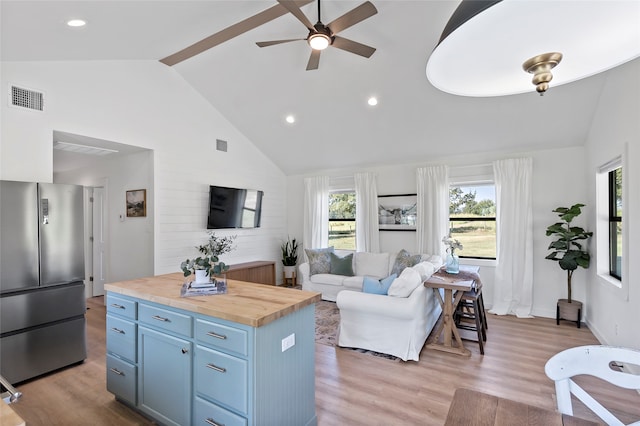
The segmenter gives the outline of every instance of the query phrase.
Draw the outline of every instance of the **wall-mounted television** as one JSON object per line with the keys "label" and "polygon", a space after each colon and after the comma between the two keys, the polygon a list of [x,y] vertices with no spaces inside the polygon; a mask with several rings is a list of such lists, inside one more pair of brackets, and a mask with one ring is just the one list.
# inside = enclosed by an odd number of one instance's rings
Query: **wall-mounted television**
{"label": "wall-mounted television", "polygon": [[217,186],[210,186],[208,220],[206,229],[242,228],[256,228],[260,226],[263,191],[247,189],[241,189]]}

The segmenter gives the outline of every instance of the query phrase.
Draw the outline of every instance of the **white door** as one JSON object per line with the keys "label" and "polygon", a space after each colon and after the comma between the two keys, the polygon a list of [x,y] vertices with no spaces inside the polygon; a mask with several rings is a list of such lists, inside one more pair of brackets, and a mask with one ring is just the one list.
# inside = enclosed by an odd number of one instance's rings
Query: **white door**
{"label": "white door", "polygon": [[104,285],[106,280],[105,249],[105,217],[104,213],[105,201],[105,197],[104,188],[100,187],[95,187],[93,193],[93,282],[93,296],[99,296],[104,295]]}

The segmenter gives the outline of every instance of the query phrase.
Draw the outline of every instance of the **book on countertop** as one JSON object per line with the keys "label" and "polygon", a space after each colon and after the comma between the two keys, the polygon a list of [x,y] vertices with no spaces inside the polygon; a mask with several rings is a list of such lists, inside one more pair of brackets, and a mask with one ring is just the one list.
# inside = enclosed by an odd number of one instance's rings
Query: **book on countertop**
{"label": "book on countertop", "polygon": [[181,286],[180,297],[204,296],[222,294],[227,294],[227,285],[226,278],[217,277],[206,283],[186,282]]}

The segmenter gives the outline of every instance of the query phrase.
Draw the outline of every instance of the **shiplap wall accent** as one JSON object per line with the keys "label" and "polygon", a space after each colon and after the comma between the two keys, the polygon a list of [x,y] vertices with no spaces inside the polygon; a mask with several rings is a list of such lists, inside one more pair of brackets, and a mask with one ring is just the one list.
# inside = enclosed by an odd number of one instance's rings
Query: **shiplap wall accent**
{"label": "shiplap wall accent", "polygon": [[[0,160],[0,179],[52,182],[52,135],[54,130],[141,147],[153,150],[153,195],[153,209],[154,273],[159,274],[179,271],[180,261],[198,254],[195,246],[206,241],[206,221],[209,184],[258,189],[265,191],[261,229],[220,231],[220,235],[238,234],[237,249],[221,259],[228,263],[255,260],[280,260],[279,245],[286,237],[286,181],[284,173],[171,68],[156,61],[66,61],[62,62],[2,62],[2,87],[10,82],[41,88],[47,92],[49,106],[45,112],[34,114],[7,107],[6,91],[0,91],[2,119],[2,156]],[[216,139],[228,140],[228,152],[216,151]],[[23,166],[23,152],[33,153],[28,169]],[[277,262],[277,279],[281,279],[281,262]],[[122,245],[126,246],[128,236],[123,235]]]}

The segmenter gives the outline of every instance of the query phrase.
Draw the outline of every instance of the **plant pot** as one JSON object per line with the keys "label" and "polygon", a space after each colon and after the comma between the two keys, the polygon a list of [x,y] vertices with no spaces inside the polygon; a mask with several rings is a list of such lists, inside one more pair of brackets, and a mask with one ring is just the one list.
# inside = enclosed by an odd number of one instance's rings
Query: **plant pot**
{"label": "plant pot", "polygon": [[198,283],[204,283],[209,282],[209,278],[206,270],[202,269],[203,270],[195,270],[195,282]]}
{"label": "plant pot", "polygon": [[283,267],[284,273],[284,277],[287,278],[293,278],[296,268],[296,266],[285,266]]}
{"label": "plant pot", "polygon": [[583,304],[579,301],[573,299],[571,303],[566,299],[559,299],[557,303],[556,321],[558,326],[561,319],[576,322],[578,328],[580,328],[582,309]]}

